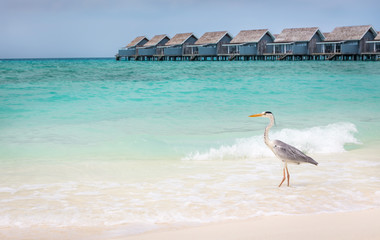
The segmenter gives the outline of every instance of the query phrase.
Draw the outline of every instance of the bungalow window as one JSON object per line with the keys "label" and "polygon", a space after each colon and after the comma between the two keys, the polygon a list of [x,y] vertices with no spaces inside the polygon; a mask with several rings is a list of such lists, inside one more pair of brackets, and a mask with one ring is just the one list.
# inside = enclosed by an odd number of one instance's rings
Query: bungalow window
{"label": "bungalow window", "polygon": [[327,44],[325,46],[325,53],[330,53],[334,52],[333,47],[333,45]]}
{"label": "bungalow window", "polygon": [[375,50],[376,52],[380,52],[380,43],[375,43],[376,45],[376,49]]}
{"label": "bungalow window", "polygon": [[336,51],[336,53],[340,53],[341,51],[341,44],[337,44],[336,47],[335,53]]}
{"label": "bungalow window", "polygon": [[275,45],[275,53],[281,53],[282,51],[282,46],[280,45]]}
{"label": "bungalow window", "polygon": [[325,53],[340,53],[341,51],[341,44],[326,44],[325,47]]}

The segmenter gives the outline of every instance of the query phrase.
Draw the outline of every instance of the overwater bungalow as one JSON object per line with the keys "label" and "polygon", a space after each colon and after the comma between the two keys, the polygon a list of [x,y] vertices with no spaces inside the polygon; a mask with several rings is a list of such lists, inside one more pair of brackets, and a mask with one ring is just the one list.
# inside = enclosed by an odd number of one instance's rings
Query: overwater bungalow
{"label": "overwater bungalow", "polygon": [[170,39],[167,35],[163,34],[161,35],[157,35],[155,36],[149,41],[142,46],[141,47],[137,47],[138,51],[138,56],[141,57],[145,60],[159,60],[155,58],[160,58],[163,54],[163,48],[157,48],[160,46],[164,46]]}
{"label": "overwater bungalow", "polygon": [[302,28],[289,28],[285,29],[279,34],[271,34],[268,29],[246,30],[241,30],[234,39],[227,31],[206,32],[199,39],[191,33],[183,33],[177,34],[171,39],[166,35],[156,35],[150,40],[143,36],[137,37],[125,47],[119,50],[116,56],[116,60],[165,60],[169,61],[176,60],[267,60],[358,60],[380,60],[380,32],[378,32],[370,25],[356,26],[336,27],[332,32],[326,33],[322,33],[318,27]]}
{"label": "overwater bungalow", "polygon": [[184,48],[188,45],[194,44],[198,39],[193,33],[180,33],[178,34],[177,34],[164,45],[162,46],[158,46],[158,48],[163,48],[163,52],[161,52],[164,56],[165,60],[182,60],[182,56],[183,54]]}
{"label": "overwater bungalow", "polygon": [[377,36],[371,41],[371,40],[366,42],[367,46],[367,53],[376,54],[380,54],[380,32],[377,32]]}
{"label": "overwater bungalow", "polygon": [[190,57],[190,60],[196,60],[194,59],[203,60],[217,60],[218,53],[223,51],[223,44],[228,43],[232,40],[232,36],[226,31],[219,31],[215,32],[207,32],[200,37],[193,45],[187,45],[184,50],[184,57]]}
{"label": "overwater bungalow", "polygon": [[288,56],[305,56],[310,55],[317,52],[317,43],[323,41],[325,38],[321,31],[320,31],[318,27],[312,27],[308,28],[291,28],[285,29],[279,34],[278,34],[273,43],[268,43],[269,46],[273,46],[271,55],[279,55],[281,59],[285,59]]}
{"label": "overwater bungalow", "polygon": [[230,56],[230,61],[236,58],[241,59],[240,58],[244,59],[248,56],[252,56],[263,55],[264,53],[268,53],[272,52],[272,46],[267,45],[267,43],[272,43],[275,39],[273,35],[269,31],[268,29],[260,29],[256,30],[243,30],[238,33],[228,44],[223,44],[224,48],[220,49],[224,52],[219,53],[219,55],[225,55]]}
{"label": "overwater bungalow", "polygon": [[329,54],[332,56],[329,58],[335,57],[338,55],[350,55],[354,56],[369,51],[370,45],[366,44],[369,41],[373,41],[377,35],[377,33],[372,26],[368,25],[364,25],[360,26],[352,26],[338,27],[334,28],[332,32],[328,34],[328,35],[324,41],[317,44],[321,45],[320,53],[325,54]]}
{"label": "overwater bungalow", "polygon": [[138,37],[137,37],[132,41],[125,47],[124,47],[118,51],[118,57],[129,58],[136,58],[134,57],[138,54],[137,51],[137,47],[140,47],[147,43],[149,40],[144,36],[140,36]]}

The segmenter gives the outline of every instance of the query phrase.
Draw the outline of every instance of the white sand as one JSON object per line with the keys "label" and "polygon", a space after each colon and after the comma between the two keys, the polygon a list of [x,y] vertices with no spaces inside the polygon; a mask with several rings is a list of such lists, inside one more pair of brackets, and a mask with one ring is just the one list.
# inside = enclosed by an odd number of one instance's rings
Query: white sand
{"label": "white sand", "polygon": [[[379,191],[377,178],[378,174],[379,150],[375,147],[351,151],[341,155],[327,156],[317,159],[324,163],[316,169],[321,172],[332,171],[329,167],[322,168],[327,164],[329,159],[338,166],[346,166],[342,164],[346,161],[356,164],[355,172],[349,169],[351,174],[342,184],[345,189],[360,188],[363,195],[368,194],[371,203],[374,208],[368,210],[339,213],[311,214],[299,215],[257,217],[247,220],[240,220],[211,224],[206,224],[195,227],[181,227],[173,228],[170,223],[166,227],[161,225],[159,229],[137,235],[131,235],[131,225],[120,225],[109,227],[102,225],[91,227],[70,226],[66,227],[51,227],[40,225],[33,227],[20,227],[14,226],[0,227],[0,240],[30,240],[34,239],[43,240],[64,240],[68,239],[73,240],[169,240],[196,240],[201,239],[214,240],[290,239],[295,240],[300,239],[331,239],[336,240],[363,239],[367,240],[376,239],[380,240],[380,208],[376,207],[379,200]],[[304,169],[297,171],[294,167],[295,178],[291,184],[296,185],[295,189],[284,187],[276,192],[281,200],[299,188],[300,183]],[[316,187],[324,181],[317,173],[314,177]],[[363,181],[354,182],[357,186],[350,182],[350,177],[354,180],[363,179]],[[371,176],[377,181],[369,181],[365,179]],[[24,216],[38,220],[36,216]],[[307,182],[308,186],[313,183],[312,179]],[[136,233],[143,230],[136,228]],[[328,200],[332,197],[327,194]],[[340,190],[335,188],[330,191]],[[373,188],[367,188],[370,184]],[[272,187],[277,190],[277,186]],[[325,201],[320,201],[322,205]]]}
{"label": "white sand", "polygon": [[128,240],[188,240],[202,239],[213,240],[227,240],[278,239],[290,239],[295,240],[300,239],[325,239],[340,239],[344,240],[355,239],[380,239],[380,209],[371,209],[362,211],[343,213],[319,214],[315,215],[281,216],[260,217],[245,221],[235,221],[190,228],[165,230],[124,238],[117,238]]}
{"label": "white sand", "polygon": [[32,228],[0,228],[0,240],[27,240],[31,239],[46,240],[81,240],[83,239],[90,240],[197,240],[201,239],[210,240],[246,240],[263,239],[267,240],[276,239],[283,239],[302,240],[307,239],[330,240],[363,240],[380,240],[380,209],[371,209],[369,210],[341,213],[332,213],[308,215],[300,215],[278,216],[259,217],[243,221],[235,221],[213,224],[208,224],[196,227],[192,227],[165,229],[158,230],[137,235],[129,236],[123,231],[123,227],[119,227],[115,229],[103,227],[77,228],[70,227],[60,228],[50,228],[46,227]]}

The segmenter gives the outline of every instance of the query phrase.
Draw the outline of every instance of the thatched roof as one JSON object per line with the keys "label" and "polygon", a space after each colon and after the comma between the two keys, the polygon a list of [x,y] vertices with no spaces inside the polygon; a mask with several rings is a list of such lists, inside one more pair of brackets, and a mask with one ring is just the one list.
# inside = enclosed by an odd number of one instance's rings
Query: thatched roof
{"label": "thatched roof", "polygon": [[153,37],[150,41],[143,45],[143,47],[150,47],[158,45],[163,39],[168,38],[166,39],[170,40],[167,35],[163,34],[161,35],[157,35]]}
{"label": "thatched roof", "polygon": [[213,44],[217,44],[225,35],[232,36],[226,31],[219,31],[215,32],[207,32],[202,35],[195,43],[197,45]]}
{"label": "thatched roof", "polygon": [[260,29],[258,30],[243,30],[238,33],[231,41],[230,43],[238,44],[241,43],[256,43],[260,41],[264,36],[264,35],[268,33],[272,38],[273,40],[274,38],[270,32],[269,33],[268,29]]}
{"label": "thatched roof", "polygon": [[376,35],[375,40],[380,40],[380,32],[377,32],[377,37]]}
{"label": "thatched roof", "polygon": [[140,43],[145,39],[146,41],[150,41],[144,36],[141,36],[137,37],[131,42],[126,46],[127,48],[131,47],[135,47],[139,45],[139,43]]}
{"label": "thatched roof", "polygon": [[372,31],[375,36],[376,34],[376,30],[375,32],[371,25],[364,25],[360,26],[353,26],[337,27],[326,37],[325,41],[328,42],[350,40],[361,40],[365,34],[369,31]]}
{"label": "thatched roof", "polygon": [[292,28],[284,29],[276,38],[274,42],[279,42],[277,43],[286,42],[307,42],[311,40],[315,34],[319,34],[323,40],[324,38],[323,34],[319,31],[318,27],[312,27],[310,28]]}
{"label": "thatched roof", "polygon": [[177,34],[164,45],[167,46],[180,45],[184,43],[185,43],[187,39],[188,39],[192,36],[193,36],[197,39],[193,34],[194,33],[181,33]]}

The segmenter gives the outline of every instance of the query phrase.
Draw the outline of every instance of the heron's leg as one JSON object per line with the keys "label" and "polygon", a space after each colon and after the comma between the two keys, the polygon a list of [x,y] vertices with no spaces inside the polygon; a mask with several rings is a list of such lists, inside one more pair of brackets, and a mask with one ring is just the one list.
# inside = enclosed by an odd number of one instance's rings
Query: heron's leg
{"label": "heron's leg", "polygon": [[287,173],[287,186],[289,187],[290,176],[287,166],[286,162],[285,164],[285,168]]}
{"label": "heron's leg", "polygon": [[285,174],[285,166],[283,169],[283,178],[281,182],[278,187],[281,187],[282,184],[285,180],[286,179]]}

